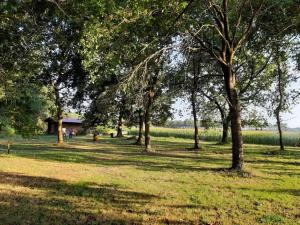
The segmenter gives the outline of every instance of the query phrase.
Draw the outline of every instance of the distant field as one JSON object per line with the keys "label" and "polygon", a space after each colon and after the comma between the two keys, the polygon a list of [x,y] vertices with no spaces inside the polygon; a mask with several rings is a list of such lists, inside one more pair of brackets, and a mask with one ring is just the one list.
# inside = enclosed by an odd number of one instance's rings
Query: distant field
{"label": "distant field", "polygon": [[[265,131],[243,130],[243,139],[244,143],[253,144],[274,145],[278,145],[279,143],[278,139],[278,135],[276,131]],[[188,139],[193,139],[193,129],[173,128],[151,127],[151,135],[155,137],[172,137]],[[215,141],[217,142],[221,140],[222,131],[217,129],[212,129],[210,130],[200,130],[200,139],[207,141]],[[295,146],[297,142],[299,137],[299,133],[295,132],[284,132],[284,137],[283,141],[286,146]],[[138,132],[136,128],[129,129],[129,134],[133,135],[137,135]]]}

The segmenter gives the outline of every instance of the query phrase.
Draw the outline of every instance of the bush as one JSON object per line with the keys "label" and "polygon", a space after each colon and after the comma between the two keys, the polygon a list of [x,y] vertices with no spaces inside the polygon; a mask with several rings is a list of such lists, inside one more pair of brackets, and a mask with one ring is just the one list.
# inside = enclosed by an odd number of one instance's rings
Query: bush
{"label": "bush", "polygon": [[97,132],[100,134],[106,135],[110,135],[109,134],[114,132],[114,130],[108,127],[104,126],[97,126],[95,130]]}

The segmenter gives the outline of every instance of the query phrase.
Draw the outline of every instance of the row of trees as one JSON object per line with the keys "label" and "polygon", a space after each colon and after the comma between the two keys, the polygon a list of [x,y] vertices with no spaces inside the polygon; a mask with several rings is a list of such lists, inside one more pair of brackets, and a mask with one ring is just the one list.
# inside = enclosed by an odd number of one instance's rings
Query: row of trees
{"label": "row of trees", "polygon": [[[146,152],[152,151],[150,135],[151,124],[162,124],[173,115],[171,107],[176,98],[187,98],[190,102],[195,130],[195,149],[200,149],[198,125],[199,114],[208,121],[217,116],[222,121],[223,131],[222,143],[227,143],[229,127],[231,131],[232,153],[232,169],[243,170],[244,164],[242,133],[242,122],[257,123],[261,118],[248,119],[253,108],[264,106],[276,117],[279,132],[281,138],[281,113],[289,109],[298,96],[297,90],[293,90],[291,84],[297,81],[296,67],[299,62],[299,5],[297,0],[278,1],[258,0],[245,0],[241,1],[227,0],[172,1],[166,0],[143,1],[139,0],[117,1],[95,1],[21,0],[6,1],[1,2],[0,108],[1,112],[0,123],[1,127],[12,127],[18,131],[30,128],[36,132],[37,119],[42,117],[40,112],[55,111],[59,122],[58,135],[58,144],[63,141],[61,130],[63,114],[66,108],[73,107],[84,113],[87,124],[117,125],[117,136],[122,136],[122,127],[124,123],[129,126],[138,124],[139,130],[138,144],[142,144],[143,133]],[[281,149],[285,148],[281,142]]]}

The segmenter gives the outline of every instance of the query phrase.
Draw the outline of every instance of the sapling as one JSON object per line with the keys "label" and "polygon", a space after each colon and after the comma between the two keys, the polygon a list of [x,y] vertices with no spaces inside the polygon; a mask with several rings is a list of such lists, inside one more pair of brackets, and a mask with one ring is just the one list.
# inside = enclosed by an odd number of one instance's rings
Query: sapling
{"label": "sapling", "polygon": [[13,142],[14,138],[16,134],[15,129],[11,127],[4,127],[3,132],[3,133],[7,140],[7,154],[11,153],[10,152],[10,149]]}

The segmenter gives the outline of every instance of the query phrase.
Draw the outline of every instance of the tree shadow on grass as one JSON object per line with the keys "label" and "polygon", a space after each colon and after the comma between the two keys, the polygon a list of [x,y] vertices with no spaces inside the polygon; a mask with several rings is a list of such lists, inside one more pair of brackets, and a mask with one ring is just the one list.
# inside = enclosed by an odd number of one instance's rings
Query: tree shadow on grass
{"label": "tree shadow on grass", "polygon": [[298,166],[294,166],[288,165],[280,164],[280,161],[277,165],[271,164],[263,164],[258,167],[260,170],[268,174],[272,175],[285,176],[296,177],[300,177],[300,169]]}
{"label": "tree shadow on grass", "polygon": [[277,165],[280,165],[285,166],[283,165],[290,166],[300,166],[300,162],[292,161],[283,161],[273,160],[274,158],[269,159],[271,160],[266,159],[266,160],[257,159],[251,160],[245,160],[246,163],[258,164],[269,165],[267,164],[271,165],[269,164],[275,165],[273,164]]}
{"label": "tree shadow on grass", "polygon": [[[159,150],[146,155],[142,154],[140,146],[130,145],[128,140],[124,139],[120,140],[116,143],[109,139],[104,139],[105,143],[102,142],[98,143],[76,142],[68,144],[64,146],[59,146],[47,143],[36,143],[18,144],[14,146],[13,154],[23,157],[28,158],[50,161],[69,162],[76,163],[93,164],[103,166],[132,166],[145,171],[174,171],[178,172],[201,171],[224,171],[225,168],[229,168],[231,163],[230,146],[228,146],[224,149],[214,144],[205,144],[206,149],[197,153],[185,150],[186,143],[171,142],[165,141],[154,141],[154,145]],[[260,165],[264,167],[269,164],[281,166],[281,165],[294,166],[299,165],[299,162],[295,162],[278,160],[278,156],[265,156],[267,159],[254,159],[249,155],[257,154],[261,151],[260,155],[263,157],[265,151],[258,150],[258,147],[250,146],[246,158],[246,163],[254,165]],[[298,153],[295,149],[293,154]]]}
{"label": "tree shadow on grass", "polygon": [[[70,184],[62,180],[44,177],[28,176],[21,174],[0,172],[0,184],[6,187],[12,186],[12,190],[6,189],[0,192],[0,217],[1,225],[8,224],[141,224],[144,211],[139,210],[146,204],[158,198],[157,196],[145,193],[122,190],[118,187],[110,185],[99,185],[95,183],[90,183]],[[36,189],[42,191],[43,195],[35,194],[27,194],[24,190],[24,188]],[[15,187],[23,191],[13,191]],[[99,213],[94,213],[97,208]],[[106,209],[102,210],[101,206]]]}
{"label": "tree shadow on grass", "polygon": [[[89,164],[93,164],[103,166],[132,166],[142,170],[149,171],[166,171],[166,170],[179,172],[200,171],[215,171],[226,168],[226,162],[229,168],[230,163],[230,159],[220,159],[208,156],[203,157],[198,159],[194,158],[175,155],[155,153],[151,153],[146,155],[142,155],[138,153],[132,157],[120,157],[117,153],[117,156],[113,153],[105,155],[98,154],[96,155],[84,154],[80,154],[75,152],[69,151],[60,152],[54,151],[46,151],[35,154],[21,153],[17,153],[16,155],[27,158],[50,161],[67,162]],[[202,166],[204,162],[206,166]],[[211,167],[206,165],[211,165]],[[218,166],[218,168],[214,167]],[[188,159],[189,161],[185,160]]]}
{"label": "tree shadow on grass", "polygon": [[14,146],[13,154],[22,157],[42,160],[79,163],[92,164],[106,166],[133,166],[143,170],[153,171],[176,170],[176,172],[197,171],[214,171],[221,170],[230,165],[230,157],[226,156],[222,157],[214,155],[210,155],[209,151],[197,153],[181,149],[181,153],[178,153],[178,145],[173,145],[173,147],[169,147],[169,143],[165,141],[164,146],[171,149],[164,151],[165,149],[145,155],[141,153],[141,148],[134,145],[128,145],[124,139],[120,144],[111,143],[108,145],[91,145],[79,147],[81,145],[58,146],[46,144],[19,144]]}
{"label": "tree shadow on grass", "polygon": [[[110,140],[106,139],[104,143],[98,143],[88,144],[85,142],[76,142],[63,146],[59,146],[47,143],[29,144],[15,144],[13,154],[18,156],[42,160],[78,163],[92,164],[104,166],[133,166],[143,170],[155,171],[172,170],[177,172],[200,171],[215,171],[222,170],[230,167],[231,162],[230,145],[223,149],[213,144],[205,144],[206,149],[196,153],[184,149],[188,143],[183,143],[163,141],[154,141],[154,145],[157,151],[146,155],[141,153],[141,147],[129,144],[129,141],[125,139],[119,140],[117,144]],[[300,162],[295,162],[278,160],[278,156],[266,156],[266,159],[254,159],[251,156],[246,158],[246,163],[264,165],[264,164],[297,166]],[[250,146],[247,155],[259,154],[263,157],[265,151],[262,151],[257,148]],[[299,152],[294,150],[293,155]]]}
{"label": "tree shadow on grass", "polygon": [[279,189],[257,189],[253,188],[255,189],[249,188],[238,188],[239,190],[246,191],[252,191],[259,192],[270,193],[283,194],[287,194],[295,196],[300,196],[300,190],[298,189],[281,189],[283,188]]}

